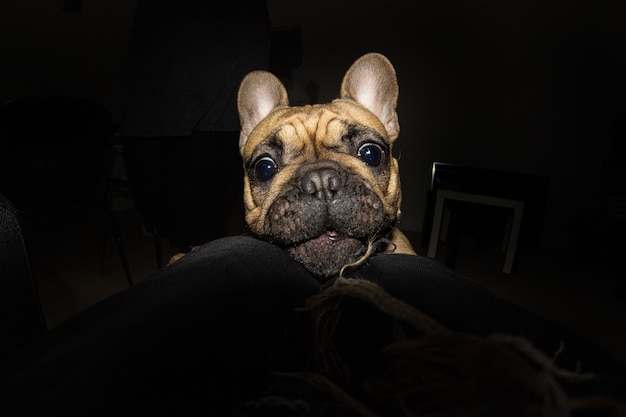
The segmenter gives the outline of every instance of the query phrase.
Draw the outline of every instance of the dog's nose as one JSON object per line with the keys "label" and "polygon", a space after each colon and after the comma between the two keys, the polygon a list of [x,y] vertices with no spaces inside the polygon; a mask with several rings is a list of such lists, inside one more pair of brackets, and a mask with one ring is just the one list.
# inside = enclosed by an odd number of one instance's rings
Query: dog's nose
{"label": "dog's nose", "polygon": [[301,191],[306,194],[315,195],[315,197],[321,200],[329,200],[333,198],[336,192],[343,187],[345,180],[345,176],[338,170],[329,166],[309,170],[301,176]]}

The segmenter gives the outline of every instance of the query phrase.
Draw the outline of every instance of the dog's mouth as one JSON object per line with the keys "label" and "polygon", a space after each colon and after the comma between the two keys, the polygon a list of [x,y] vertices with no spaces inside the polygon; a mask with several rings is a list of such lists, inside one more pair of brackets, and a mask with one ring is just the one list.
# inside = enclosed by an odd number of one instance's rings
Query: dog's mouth
{"label": "dog's mouth", "polygon": [[336,275],[343,266],[355,262],[364,254],[367,249],[367,244],[361,240],[338,231],[329,229],[318,236],[290,246],[288,250],[292,257],[304,265],[310,271],[319,277],[323,279]]}
{"label": "dog's mouth", "polygon": [[346,238],[346,236],[342,233],[335,230],[326,230],[324,234],[319,237],[322,238],[326,238],[333,242],[342,240]]}
{"label": "dog's mouth", "polygon": [[[312,237],[297,244],[294,246],[309,245],[313,245],[322,249],[329,249],[334,248],[334,250],[342,250],[343,246],[352,247],[360,246],[359,247],[367,246],[363,240],[334,229],[327,229],[322,233],[315,237]],[[343,252],[344,256],[346,253],[344,250]]]}
{"label": "dog's mouth", "polygon": [[320,277],[328,277],[337,275],[344,266],[357,262],[366,253],[371,242],[387,236],[388,232],[387,226],[394,223],[383,208],[384,203],[375,191],[356,173],[351,174],[335,163],[329,163],[312,165],[315,169],[306,170],[294,177],[292,182],[285,185],[281,194],[275,197],[268,206],[267,213],[263,215],[262,237],[284,248],[311,272]]}
{"label": "dog's mouth", "polygon": [[330,251],[339,251],[344,257],[350,253],[345,251],[348,248],[361,248],[367,245],[365,244],[362,239],[348,235],[337,230],[329,229],[314,237],[310,237],[310,238],[292,245],[295,247],[310,247],[323,252]]}

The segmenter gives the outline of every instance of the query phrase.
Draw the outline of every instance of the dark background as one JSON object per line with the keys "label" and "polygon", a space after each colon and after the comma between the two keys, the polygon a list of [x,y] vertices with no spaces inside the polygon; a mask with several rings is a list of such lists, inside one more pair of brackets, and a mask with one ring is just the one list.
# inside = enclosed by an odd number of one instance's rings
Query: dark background
{"label": "dark background", "polygon": [[[542,245],[553,248],[570,248],[582,232],[575,225],[594,223],[603,212],[602,184],[607,181],[606,163],[625,165],[623,150],[624,137],[617,137],[615,122],[626,108],[626,2],[598,0],[584,2],[525,0],[514,1],[478,0],[411,1],[335,0],[268,0],[268,6],[276,29],[290,28],[301,35],[301,59],[290,74],[292,101],[300,104],[316,94],[320,101],[332,100],[337,95],[344,72],[354,60],[365,52],[378,51],[388,56],[396,68],[400,86],[399,115],[401,134],[394,152],[399,155],[404,194],[402,229],[421,231],[432,161],[546,176],[551,180]],[[135,2],[130,0],[3,0],[0,6],[0,100],[28,94],[60,94],[79,95],[97,100],[109,107],[117,121],[119,117],[123,68]]]}

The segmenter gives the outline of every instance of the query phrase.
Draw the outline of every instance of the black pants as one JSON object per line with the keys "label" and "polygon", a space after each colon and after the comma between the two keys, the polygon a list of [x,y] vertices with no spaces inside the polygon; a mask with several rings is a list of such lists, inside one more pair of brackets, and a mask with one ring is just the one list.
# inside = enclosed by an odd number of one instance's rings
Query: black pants
{"label": "black pants", "polygon": [[[133,412],[143,415],[228,415],[231,406],[259,393],[267,385],[271,371],[303,369],[308,358],[306,342],[311,326],[295,308],[303,306],[305,299],[322,291],[325,284],[319,282],[285,252],[277,247],[249,236],[222,238],[206,244],[136,285],[97,304],[52,330],[47,340],[16,359],[2,380],[0,410],[1,415],[98,415]],[[389,254],[376,256],[348,275],[377,282],[391,294],[406,301],[453,330],[484,334],[502,332],[522,335],[550,356],[564,346],[556,365],[572,370],[582,365],[582,370],[601,372],[624,372],[617,362],[594,346],[565,330],[505,301],[474,282],[459,275],[438,262],[425,257]]]}
{"label": "black pants", "polygon": [[196,131],[189,137],[128,137],[124,139],[124,164],[135,206],[142,218],[147,231],[160,235],[181,251],[187,252],[191,246],[197,246],[217,238],[245,232],[243,205],[243,166],[238,147],[239,132],[215,132]]}

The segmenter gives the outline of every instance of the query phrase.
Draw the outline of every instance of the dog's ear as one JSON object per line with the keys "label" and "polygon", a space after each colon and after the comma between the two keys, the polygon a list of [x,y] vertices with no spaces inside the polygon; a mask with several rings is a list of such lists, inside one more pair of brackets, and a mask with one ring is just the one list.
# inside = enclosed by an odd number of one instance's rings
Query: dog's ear
{"label": "dog's ear", "polygon": [[285,88],[279,79],[269,72],[257,70],[250,73],[245,76],[240,85],[238,93],[238,110],[241,127],[239,146],[241,150],[253,129],[275,108],[279,106],[288,106],[288,96]]}
{"label": "dog's ear", "polygon": [[399,134],[399,124],[396,109],[399,90],[395,70],[390,61],[383,55],[376,53],[369,53],[356,60],[345,74],[341,87],[340,97],[354,100],[376,115],[382,122],[391,141],[395,140]]}

